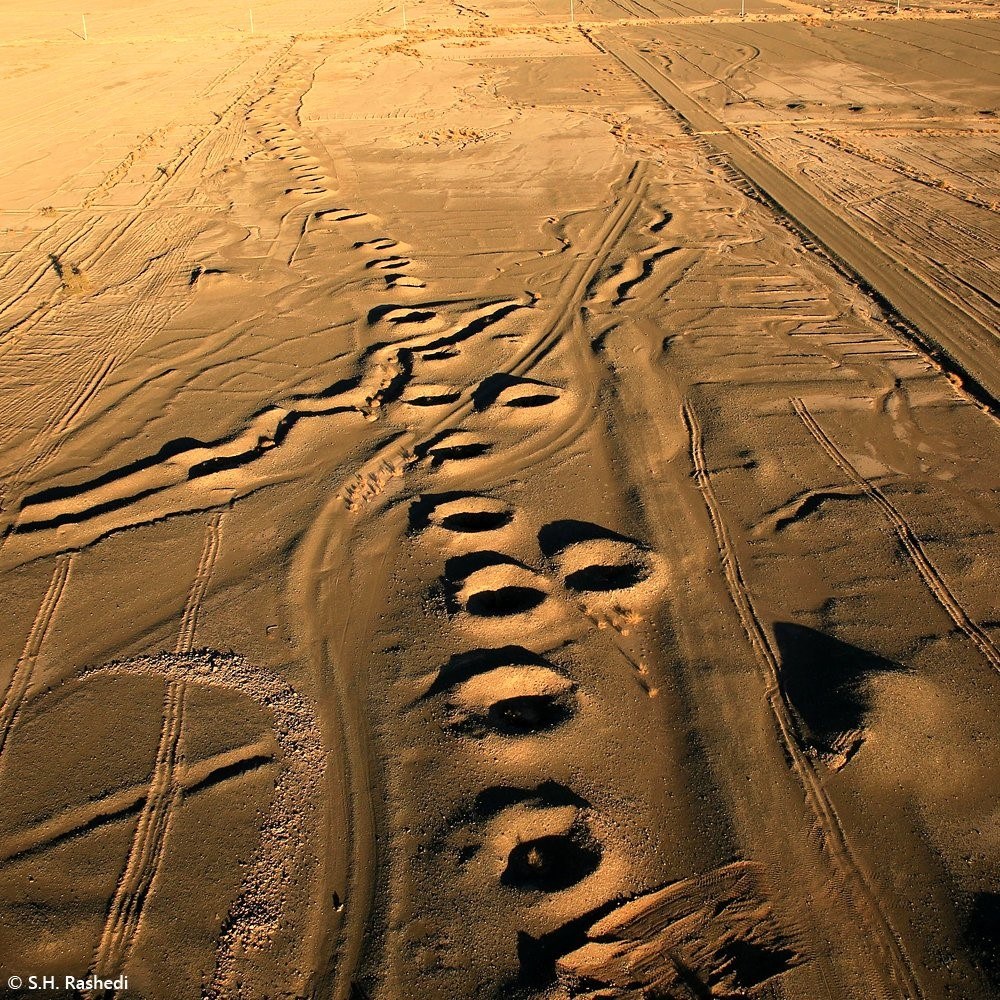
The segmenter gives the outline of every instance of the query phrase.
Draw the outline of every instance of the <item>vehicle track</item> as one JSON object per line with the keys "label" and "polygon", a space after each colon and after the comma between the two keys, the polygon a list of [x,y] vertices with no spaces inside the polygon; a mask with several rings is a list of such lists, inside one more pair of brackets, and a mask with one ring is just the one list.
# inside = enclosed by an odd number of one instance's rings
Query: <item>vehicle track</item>
{"label": "vehicle track", "polygon": [[[180,750],[183,731],[188,685],[183,677],[168,677],[163,706],[163,720],[154,768],[124,871],[118,882],[91,966],[91,973],[101,979],[114,979],[122,970],[132,950],[150,891],[160,867],[175,802],[180,792]],[[220,548],[222,513],[217,512],[209,519],[204,545],[184,611],[174,654],[190,653],[193,647],[198,619]]]}
{"label": "vehicle track", "polygon": [[962,190],[948,184],[941,177],[929,174],[909,165],[902,158],[886,155],[881,155],[852,141],[850,137],[819,129],[803,129],[801,134],[840,152],[856,157],[935,191],[942,191],[970,205],[994,213],[999,209],[996,202],[978,196],[974,190]]}
{"label": "vehicle track", "polygon": [[[68,398],[64,407],[54,407],[49,417],[26,446],[27,457],[21,465],[5,477],[0,485],[0,549],[12,522],[4,523],[2,518],[10,496],[16,495],[30,477],[51,460],[61,445],[62,438],[85,409],[113,369],[117,361],[116,357],[103,358],[99,356],[67,393]],[[11,436],[1,436],[0,443],[5,443]]]}
{"label": "vehicle track", "polygon": [[16,721],[32,676],[39,655],[68,581],[73,558],[70,553],[57,557],[50,582],[34,620],[22,654],[19,658],[0,705],[0,762],[2,762],[4,750]]}
{"label": "vehicle track", "polygon": [[[116,214],[106,218],[86,206],[43,232],[4,267],[6,276],[39,257],[42,261],[0,308],[0,317],[24,302],[46,273],[62,275],[63,261],[72,260],[75,273],[86,273],[101,263],[103,267],[100,341],[108,352],[94,361],[89,333],[95,323],[93,302],[55,293],[46,294],[7,326],[0,348],[0,366],[16,375],[27,357],[37,366],[43,356],[47,384],[30,387],[32,405],[20,405],[16,397],[6,401],[14,413],[38,413],[40,399],[50,416],[26,443],[27,458],[5,476],[0,495],[0,511],[27,481],[56,456],[68,432],[118,365],[135,354],[149,338],[185,306],[183,264],[197,232],[193,214],[169,211],[152,215],[160,202],[178,189],[197,191],[200,178],[207,170],[233,158],[244,138],[246,118],[267,88],[260,81],[274,81],[289,67],[294,41],[283,46],[237,93],[212,125],[199,130],[152,181],[137,206],[120,217]],[[25,426],[11,421],[2,436],[9,443]],[[110,187],[126,175],[116,168]],[[185,202],[196,207],[205,199],[194,196]],[[14,377],[15,386],[25,379]]]}
{"label": "vehicle track", "polygon": [[922,543],[904,516],[880,488],[871,482],[860,473],[813,416],[802,399],[794,398],[791,403],[794,411],[811,435],[842,473],[878,506],[889,522],[903,550],[935,600],[995,671],[1000,672],[1000,652],[987,633],[973,621],[930,558]]}
{"label": "vehicle track", "polygon": [[[504,467],[508,475],[513,476],[569,447],[581,434],[592,420],[599,393],[599,386],[592,378],[587,386],[576,386],[576,403],[562,420],[555,418],[550,422],[546,441],[538,444],[530,453],[512,458]],[[577,352],[579,372],[586,371],[587,361],[584,356],[590,349],[586,342],[582,311],[579,304],[567,314],[567,327],[573,330],[573,349]],[[664,292],[663,286],[657,281],[638,298],[637,310],[642,309],[653,297]],[[645,197],[647,187],[644,183],[630,207],[627,227],[633,220]],[[610,243],[602,257],[605,262],[614,249],[620,233]],[[653,249],[649,252],[649,259],[655,258],[664,251]],[[527,368],[512,374],[524,375],[533,369]],[[642,279],[643,284],[653,279],[646,274]],[[595,275],[601,270],[603,263],[593,270]],[[680,273],[684,274],[691,265],[687,264]],[[620,276],[614,283],[619,284]],[[591,283],[588,279],[585,288]]]}
{"label": "vehicle track", "polygon": [[903,332],[932,363],[948,372],[954,381],[994,416],[1000,411],[1000,339],[958,303],[920,279],[904,263],[876,244],[875,240],[853,221],[842,220],[802,178],[792,178],[709,112],[617,34],[605,31],[599,40],[583,32],[596,46],[614,57],[758,188],[777,210],[822,246],[895,315],[903,319]]}
{"label": "vehicle track", "polygon": [[221,540],[222,512],[216,512],[210,518],[207,526],[203,551],[196,572],[182,618],[182,622],[175,648],[175,653],[180,654],[188,653],[193,649],[198,620],[214,567],[218,556]]}
{"label": "vehicle track", "polygon": [[[876,891],[855,858],[839,816],[811,762],[801,748],[780,682],[780,658],[768,629],[763,624],[755,607],[713,484],[704,451],[703,435],[696,411],[690,400],[684,400],[682,414],[689,438],[689,447],[695,482],[703,498],[717,546],[729,594],[757,659],[763,668],[768,704],[780,734],[785,752],[802,786],[809,807],[822,834],[823,845],[860,919],[869,931],[888,972],[886,987],[896,986],[908,1000],[919,1000],[924,996],[913,967],[901,944],[898,935],[880,906]],[[883,966],[873,964],[872,974],[878,979],[885,974]]]}
{"label": "vehicle track", "polygon": [[[133,162],[148,144],[148,137],[139,143],[84,200],[81,208],[68,213],[40,232],[22,248],[8,258],[0,272],[0,281],[7,281],[17,269],[29,266],[31,261],[40,261],[0,305],[0,317],[4,316],[22,300],[51,268],[52,259],[73,259],[79,267],[90,269],[101,263],[111,249],[129,234],[143,246],[148,228],[143,216],[153,205],[187,180],[187,171],[197,153],[206,147],[209,164],[213,161],[212,146],[230,147],[238,142],[238,130],[232,128],[235,119],[250,109],[283,72],[294,45],[292,41],[285,44],[266,63],[231,99],[221,112],[216,113],[216,121],[197,130],[156,174],[137,203],[124,212],[106,216],[92,205],[94,192],[107,193],[129,173],[121,167]],[[44,302],[13,323],[8,323],[2,333],[5,337],[28,321],[40,307],[43,311],[51,302]],[[189,187],[196,190],[199,177],[193,177]],[[125,256],[129,261],[137,258],[134,252]]]}
{"label": "vehicle track", "polygon": [[[548,305],[549,319],[527,347],[521,350],[504,370],[505,374],[522,376],[533,370],[573,324],[586,291],[639,208],[646,190],[648,164],[635,162],[620,186],[620,192],[592,247],[572,264],[555,300]],[[419,435],[411,431],[376,453],[346,485],[342,495],[347,499],[353,498],[362,484],[401,474],[415,459],[415,449],[421,436],[425,438],[456,427],[473,409],[472,392],[464,392],[461,400],[445,413],[431,426],[422,428]],[[368,499],[377,494],[363,491],[360,495]]]}
{"label": "vehicle track", "polygon": [[[457,426],[474,407],[471,391],[466,392],[462,401],[449,409],[432,425],[404,435],[376,453],[356,475],[350,477],[320,511],[298,552],[296,578],[302,579],[301,593],[310,595],[305,642],[321,685],[331,693],[329,708],[334,717],[332,727],[344,744],[343,763],[346,794],[342,805],[348,817],[348,885],[344,894],[345,911],[340,954],[330,971],[329,996],[344,1000],[351,994],[353,974],[361,957],[362,940],[374,889],[369,865],[360,871],[355,859],[374,849],[374,815],[371,801],[372,777],[368,774],[365,723],[361,706],[357,704],[347,664],[334,662],[332,645],[323,637],[330,624],[322,608],[338,594],[338,576],[333,569],[349,558],[353,519],[344,519],[345,505],[370,475],[388,478],[402,473],[414,459],[414,448]],[[588,287],[640,206],[646,187],[646,166],[636,163],[628,171],[611,211],[587,250],[572,263],[555,300],[549,305],[549,318],[539,332],[506,369],[506,374],[523,375],[545,356],[573,322]],[[363,518],[378,493],[370,491],[356,507]]]}
{"label": "vehicle track", "polygon": [[[89,482],[28,498],[21,506],[14,532],[35,532],[67,523],[81,523],[107,512],[127,510],[134,503],[186,480],[196,479],[220,466],[219,462],[247,465],[280,443],[291,424],[303,413],[366,412],[380,403],[381,391],[377,391],[369,407],[362,402],[370,379],[379,375],[379,359],[357,390],[335,396],[321,392],[313,406],[306,399],[261,410],[246,433],[205,446],[192,446],[179,453],[173,449],[155,461],[142,461]],[[646,166],[635,163],[620,187],[620,192],[591,249],[575,259],[554,300],[548,306],[548,318],[540,331],[504,370],[504,374],[521,375],[532,370],[579,319],[579,307],[589,287],[641,205],[646,189]],[[460,399],[430,425],[425,424],[396,437],[393,443],[382,448],[345,484],[342,495],[352,509],[374,498],[391,478],[400,474],[416,460],[419,444],[456,427],[473,409],[473,387],[463,390]],[[464,321],[469,333],[528,303],[502,302],[485,308]],[[408,381],[413,372],[400,369],[392,379]],[[582,404],[576,416],[584,420],[588,411]],[[447,335],[422,339],[432,345]],[[400,358],[389,358],[390,367],[399,368]],[[185,493],[186,510],[191,510],[190,497]],[[413,356],[419,355],[420,347],[412,346]],[[402,343],[399,353],[412,349]],[[135,523],[125,518],[122,526]]]}
{"label": "vehicle track", "polygon": [[[177,755],[184,717],[184,684],[176,679],[169,683],[164,705],[164,721],[153,784],[142,813],[130,859],[109,914],[106,929],[93,966],[96,973],[107,976],[124,965],[139,925],[144,903],[158,869],[176,788]],[[636,165],[629,173],[607,221],[601,226],[591,247],[573,263],[542,331],[518,357],[512,367],[526,371],[544,357],[579,315],[579,307],[589,287],[642,202],[645,187],[644,168]],[[306,547],[313,555],[307,571],[314,581],[346,550],[350,529],[343,521],[343,507],[339,497],[334,497]],[[176,650],[180,655],[192,647],[200,609],[218,551],[220,514],[209,523],[204,549],[183,617]],[[356,750],[347,754],[351,791],[352,827],[358,837],[372,824],[359,818],[357,810],[366,811],[360,800],[368,798],[366,774],[360,773],[352,762],[364,759],[364,754]],[[346,897],[353,902],[347,914],[357,924],[364,921],[364,888],[352,883]],[[322,664],[317,666],[318,675],[341,683],[340,669],[321,650]],[[347,717],[341,725],[349,731],[348,740],[361,738],[361,725],[348,707],[339,709]],[[325,645],[322,626],[317,623],[315,637],[307,643],[315,650]],[[471,406],[471,394],[467,405],[451,413],[450,425],[458,422]],[[341,985],[350,981],[340,976],[346,962],[340,961],[336,975]],[[342,690],[334,700],[346,705],[348,695]],[[502,314],[509,307],[501,305],[493,310]]]}

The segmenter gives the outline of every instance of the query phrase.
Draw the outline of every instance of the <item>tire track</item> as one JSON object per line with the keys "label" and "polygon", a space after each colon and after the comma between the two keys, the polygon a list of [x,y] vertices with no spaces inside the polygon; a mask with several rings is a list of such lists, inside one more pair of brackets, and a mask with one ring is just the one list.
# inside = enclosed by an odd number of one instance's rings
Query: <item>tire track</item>
{"label": "tire track", "polygon": [[23,651],[17,663],[0,705],[0,761],[17,718],[33,673],[37,660],[68,581],[73,555],[66,554],[58,557],[49,585],[33,623]]}
{"label": "tire track", "polygon": [[875,970],[875,975],[882,975],[883,964],[888,971],[888,986],[895,985],[908,1000],[919,1000],[924,996],[911,962],[903,949],[898,936],[880,905],[874,888],[855,858],[839,816],[810,761],[801,749],[793,722],[781,690],[779,675],[780,660],[772,639],[757,612],[714,488],[706,461],[701,426],[692,403],[686,399],[681,410],[688,433],[690,454],[696,484],[703,498],[717,546],[729,594],[754,653],[764,670],[767,701],[780,734],[784,750],[804,790],[807,803],[822,836],[822,842],[837,875],[861,922],[875,944],[881,961]]}
{"label": "tire track", "polygon": [[835,465],[870,499],[877,505],[891,525],[900,545],[935,600],[994,670],[1000,673],[1000,652],[987,633],[973,621],[934,564],[917,535],[903,515],[882,490],[864,477],[855,467],[818,423],[801,398],[793,398],[792,403],[793,409],[808,431]]}
{"label": "tire track", "polygon": [[[8,498],[22,488],[28,479],[51,461],[62,447],[67,433],[92,400],[118,363],[118,358],[113,355],[106,358],[99,356],[83,377],[77,380],[69,394],[69,398],[64,407],[56,407],[25,448],[27,455],[26,460],[0,483],[0,548],[2,548],[13,522],[3,523],[3,513],[8,505]],[[4,437],[0,443],[9,439]]]}
{"label": "tire track", "polygon": [[175,648],[175,653],[182,654],[190,652],[194,646],[194,641],[198,620],[214,567],[217,560],[221,541],[222,512],[217,512],[209,519],[204,546],[182,619],[182,623]]}
{"label": "tire track", "polygon": [[[1,276],[7,278],[19,267],[29,265],[40,257],[44,259],[0,305],[0,316],[4,316],[24,299],[51,269],[51,261],[67,258],[70,250],[82,244],[73,255],[79,268],[90,270],[102,263],[111,250],[132,239],[131,253],[121,255],[127,262],[142,258],[140,251],[158,231],[156,226],[149,226],[145,214],[159,201],[171,193],[186,179],[198,153],[203,151],[208,166],[212,165],[214,147],[231,148],[238,139],[234,124],[241,114],[247,114],[289,66],[294,40],[285,44],[245,84],[216,115],[215,123],[197,129],[181,145],[148,185],[138,202],[116,220],[97,213],[86,198],[83,205],[41,232],[9,260]],[[50,295],[0,330],[8,349],[11,335],[26,325],[33,325],[62,301]],[[101,182],[109,190],[127,177],[127,171],[120,178],[112,175]],[[187,187],[197,195],[201,171]],[[129,157],[146,149],[148,138],[132,150]],[[128,275],[117,279],[109,278],[107,284],[114,285],[128,280]]]}
{"label": "tire track", "polygon": [[[601,269],[642,203],[647,187],[648,163],[635,161],[621,186],[621,193],[613,205],[590,250],[580,255],[571,266],[554,301],[549,306],[549,319],[534,340],[517,355],[502,373],[518,376],[527,374],[545,357],[576,320],[579,308],[590,284]],[[379,495],[387,482],[400,475],[416,461],[417,434],[409,433],[377,453],[342,487],[341,496],[354,510]],[[463,398],[431,425],[420,430],[425,439],[455,427],[474,409],[471,394],[463,392]]]}
{"label": "tire track", "polygon": [[[0,304],[0,316],[4,315],[22,299],[49,269],[51,257],[61,258],[78,242],[94,233],[97,243],[83,252],[79,264],[92,269],[126,233],[137,228],[140,241],[145,230],[143,216],[152,204],[178,186],[195,156],[203,146],[228,142],[234,119],[251,109],[274,81],[286,71],[294,43],[293,39],[284,45],[236,93],[216,116],[216,122],[196,130],[157,174],[135,206],[103,233],[97,232],[103,219],[90,204],[91,193],[80,208],[43,230],[10,258],[0,275],[4,280],[23,262],[43,256],[46,262],[33,270],[23,284]],[[106,193],[126,175],[116,176],[117,167],[95,188]],[[148,144],[148,136],[127,154],[126,159],[144,151]],[[2,334],[8,334],[12,328],[8,327]],[[259,96],[252,96],[256,88]]]}
{"label": "tire track", "polygon": [[[168,678],[164,699],[162,728],[150,784],[134,834],[129,856],[107,914],[104,929],[91,965],[91,974],[101,979],[113,979],[121,972],[133,948],[147,899],[160,868],[174,805],[181,790],[181,745],[187,696],[187,680],[183,676]],[[192,651],[199,616],[220,548],[222,513],[215,513],[208,523],[204,545],[182,618],[174,655]]]}
{"label": "tire track", "polygon": [[[332,876],[341,878],[343,916],[336,928],[320,976],[320,994],[338,1000],[354,1000],[353,978],[362,958],[366,930],[374,900],[375,811],[371,793],[375,785],[370,770],[367,726],[363,709],[352,696],[354,678],[348,663],[338,660],[351,617],[358,617],[357,608],[347,608],[340,637],[330,634],[336,607],[343,607],[342,571],[349,564],[350,524],[343,516],[343,502],[335,493],[319,513],[296,554],[297,567],[294,574],[305,585],[291,590],[308,596],[301,608],[304,638],[326,724],[329,758],[332,762],[327,791],[332,816],[343,818],[340,826],[326,834],[344,843],[343,869]],[[365,589],[362,603],[372,603],[372,593]],[[334,572],[335,558],[331,553],[337,553],[342,565]],[[384,549],[378,564],[380,571],[387,555]]]}
{"label": "tire track", "polygon": [[53,430],[55,434],[64,434],[98,391],[117,363],[118,359],[113,355],[98,363],[98,368],[75,395],[75,399],[71,401],[65,413],[54,426]]}
{"label": "tire track", "polygon": [[602,51],[611,55],[679,116],[689,130],[715,148],[737,180],[740,174],[755,187],[778,217],[784,219],[819,244],[865,293],[870,295],[895,320],[895,329],[938,368],[946,372],[958,389],[995,417],[1000,400],[1000,348],[994,335],[967,307],[911,272],[906,263],[876,241],[871,233],[844,219],[824,203],[822,193],[802,175],[790,175],[706,109],[620,36],[608,31],[598,39],[584,31],[585,36]]}
{"label": "tire track", "polygon": [[[33,453],[13,475],[6,478],[4,484],[0,489],[0,497],[11,492],[12,482],[18,481],[29,467],[36,467],[38,460],[38,450],[54,433],[66,430],[96,391],[110,372],[110,363],[116,359],[99,356],[74,380],[67,380],[60,384],[61,393],[68,398],[62,407],[54,405],[49,415],[27,445],[27,449]],[[17,427],[9,426],[0,432],[0,446],[6,445],[17,437]],[[0,499],[0,510],[4,506]]]}
{"label": "tire track", "polygon": [[[338,734],[344,794],[338,805],[346,814],[347,878],[344,894],[344,913],[338,934],[341,944],[338,961],[332,963],[324,987],[325,994],[345,1000],[351,991],[354,972],[360,960],[372,898],[369,866],[357,862],[372,854],[375,820],[370,799],[373,780],[367,767],[366,722],[352,695],[354,683],[347,664],[338,659],[338,642],[325,638],[331,617],[322,610],[343,594],[338,567],[348,566],[353,523],[343,517],[345,505],[365,517],[368,505],[390,481],[417,460],[414,450],[419,440],[428,441],[459,424],[475,405],[468,392],[437,421],[382,448],[337,490],[316,517],[296,555],[296,591],[310,598],[303,612],[305,639],[319,689],[326,692],[329,732]],[[544,358],[566,332],[579,322],[579,309],[589,287],[642,204],[647,185],[647,164],[632,163],[606,219],[588,248],[570,265],[542,329],[505,369],[505,374],[522,375]]]}
{"label": "tire track", "polygon": [[[533,369],[580,319],[578,310],[590,287],[643,202],[647,186],[647,165],[635,162],[618,188],[619,192],[591,246],[579,254],[569,268],[553,301],[548,306],[548,316],[541,330],[504,369],[504,373],[521,376]],[[122,475],[103,477],[100,483],[87,483],[52,501],[26,501],[12,527],[14,532],[52,527],[67,521],[76,523],[109,509],[122,510],[136,501],[172,485],[182,472],[174,455],[156,464],[143,463],[138,470],[122,470]],[[456,427],[473,408],[472,389],[465,389],[458,401],[431,425],[410,429],[379,450],[342,488],[341,496],[351,509],[357,509],[381,493],[388,482],[406,471],[419,457],[419,443]],[[453,332],[456,338],[474,334],[483,325],[494,322],[511,310],[532,304],[528,302],[499,302],[462,320]],[[272,429],[251,445],[239,464],[249,464],[282,438]],[[312,408],[310,412],[339,412],[359,408],[352,400],[345,406],[335,404],[323,393],[324,409]],[[416,360],[442,340],[445,334],[430,339],[424,346],[411,345]],[[216,442],[224,457],[239,446],[237,441]],[[269,426],[277,409],[273,408],[258,415]],[[94,496],[92,511],[81,503],[90,491]],[[196,449],[199,458],[208,458],[212,446]],[[38,520],[43,510],[54,512],[54,518]],[[208,462],[203,462],[199,472],[207,471]],[[289,417],[295,420],[301,403]],[[281,410],[282,421],[290,415]]]}
{"label": "tire track", "polygon": [[[205,200],[197,195],[199,180],[211,167],[236,156],[239,143],[245,140],[248,115],[267,92],[266,84],[287,71],[294,61],[290,42],[269,59],[232,99],[213,125],[201,129],[181,145],[170,162],[149,186],[137,206],[116,222],[79,210],[66,224],[58,223],[38,236],[45,239],[45,262],[29,283],[0,308],[0,316],[28,293],[46,271],[50,273],[71,244],[81,244],[74,254],[77,268],[87,270],[104,261],[107,271],[100,291],[107,301],[96,316],[91,301],[55,294],[42,298],[27,315],[5,329],[0,368],[10,371],[16,385],[22,383],[25,364],[45,375],[43,384],[28,388],[7,400],[8,409],[16,413],[38,413],[40,395],[50,416],[34,434],[23,423],[10,425],[0,436],[4,444],[21,437],[26,455],[20,466],[13,469],[0,489],[0,511],[16,499],[19,489],[55,457],[66,437],[114,369],[137,353],[146,341],[187,305],[183,263],[198,232],[193,213],[180,217],[171,210],[149,219],[157,204],[180,188],[194,193],[186,204],[197,208]],[[95,338],[108,345],[106,354],[92,361],[90,342]],[[70,242],[59,248],[53,241],[75,224],[78,228],[65,237]],[[6,538],[10,524],[0,526],[0,537]],[[39,256],[21,251],[22,260]]]}

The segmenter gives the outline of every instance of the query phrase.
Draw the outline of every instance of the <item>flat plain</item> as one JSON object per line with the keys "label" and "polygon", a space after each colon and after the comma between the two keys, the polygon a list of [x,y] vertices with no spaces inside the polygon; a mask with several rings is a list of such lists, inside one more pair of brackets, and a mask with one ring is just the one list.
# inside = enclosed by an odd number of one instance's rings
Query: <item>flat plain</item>
{"label": "flat plain", "polygon": [[0,833],[0,973],[128,979],[128,988],[84,990],[87,997],[429,1000],[435,998],[870,1000],[984,1000],[1000,991],[1000,731],[1000,509],[1000,5],[837,3],[648,0],[346,1],[338,4],[91,0],[85,12],[42,0],[0,13]]}

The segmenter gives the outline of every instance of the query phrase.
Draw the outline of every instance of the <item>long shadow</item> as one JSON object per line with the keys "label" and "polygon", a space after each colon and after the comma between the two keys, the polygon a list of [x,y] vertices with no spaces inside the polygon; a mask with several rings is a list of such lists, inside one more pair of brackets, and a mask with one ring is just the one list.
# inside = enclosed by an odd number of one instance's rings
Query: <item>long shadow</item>
{"label": "long shadow", "polygon": [[435,696],[451,689],[478,675],[502,666],[539,666],[553,668],[552,664],[540,655],[518,645],[509,645],[498,648],[482,648],[455,654],[440,668],[437,676],[421,700]]}
{"label": "long shadow", "polygon": [[155,454],[138,459],[81,483],[48,487],[27,496],[23,503],[24,507],[70,498],[80,494],[100,487],[162,463],[187,451],[209,448],[211,444],[196,438],[184,436],[168,441]]}
{"label": "long shadow", "polygon": [[526,308],[525,303],[515,302],[502,306],[490,313],[474,318],[462,326],[425,345],[420,349],[425,359],[429,356],[425,352],[439,350],[465,341],[495,324],[518,309]]}
{"label": "long shadow", "polygon": [[[211,442],[186,435],[167,441],[156,453],[136,459],[91,479],[78,483],[48,487],[27,496],[21,506],[26,507],[74,497],[161,464],[188,451],[221,447],[234,439],[241,432],[237,431],[232,435]],[[191,467],[190,479],[218,469],[245,463],[247,455],[256,454],[260,449],[255,447],[237,456],[209,458]],[[289,405],[302,401],[332,398],[356,387],[361,382],[359,377],[351,377],[334,383],[317,393],[292,395],[289,399]],[[301,413],[293,408],[279,424],[275,433],[274,446],[278,445],[297,420],[310,415]],[[249,424],[274,408],[268,406],[256,410],[248,419]]]}
{"label": "long shadow", "polygon": [[982,891],[974,894],[971,907],[965,923],[964,938],[974,965],[996,992],[995,995],[1000,995],[1000,891]]}
{"label": "long shadow", "polygon": [[776,622],[774,628],[780,659],[780,679],[783,692],[799,723],[801,740],[806,744],[822,752],[834,752],[838,747],[838,738],[862,728],[871,707],[869,680],[880,674],[905,671],[900,664],[806,626],[788,622]]}
{"label": "long shadow", "polygon": [[646,548],[636,540],[592,522],[570,519],[564,519],[548,523],[540,529],[538,536],[539,545],[545,556],[550,557],[557,555],[572,544],[583,541],[604,540],[627,543],[642,548]]}
{"label": "long shadow", "polygon": [[517,386],[536,387],[553,390],[553,395],[544,395],[537,398],[550,401],[558,398],[557,390],[549,384],[535,379],[516,376],[501,372],[486,377],[476,388],[473,392],[473,401],[475,408],[479,411],[485,410],[496,402],[502,392],[509,388]]}

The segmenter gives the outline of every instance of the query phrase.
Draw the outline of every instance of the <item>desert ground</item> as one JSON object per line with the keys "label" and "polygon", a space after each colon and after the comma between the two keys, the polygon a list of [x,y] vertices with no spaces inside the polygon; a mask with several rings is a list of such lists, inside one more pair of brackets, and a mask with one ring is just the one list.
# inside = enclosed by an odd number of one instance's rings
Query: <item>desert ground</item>
{"label": "desert ground", "polygon": [[41,0],[0,8],[0,976],[10,997],[647,1000],[984,1000],[1000,993],[1000,507],[1000,4],[776,0],[708,0],[364,0],[195,3],[191,0]]}

